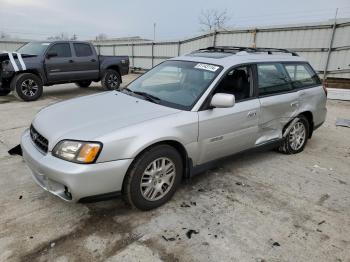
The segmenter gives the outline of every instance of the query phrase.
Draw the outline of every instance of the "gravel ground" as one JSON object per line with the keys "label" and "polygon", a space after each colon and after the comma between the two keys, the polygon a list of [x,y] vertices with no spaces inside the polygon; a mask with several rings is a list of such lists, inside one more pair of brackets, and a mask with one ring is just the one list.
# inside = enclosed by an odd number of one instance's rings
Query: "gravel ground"
{"label": "gravel ground", "polygon": [[[229,261],[350,261],[350,128],[335,127],[336,118],[350,118],[350,102],[329,101],[327,121],[314,135],[302,153],[290,156],[271,151],[247,154],[230,158],[213,169],[197,176],[183,184],[172,200],[161,208],[148,212],[142,212],[128,209],[119,198],[102,202],[86,204],[66,203],[39,188],[31,178],[29,170],[19,156],[9,156],[6,151],[18,144],[20,135],[29,125],[37,111],[46,105],[73,97],[102,91],[98,83],[88,89],[80,89],[72,85],[47,87],[41,100],[29,103],[19,101],[11,95],[0,99],[0,261]],[[124,77],[124,82],[130,81],[134,75]]]}

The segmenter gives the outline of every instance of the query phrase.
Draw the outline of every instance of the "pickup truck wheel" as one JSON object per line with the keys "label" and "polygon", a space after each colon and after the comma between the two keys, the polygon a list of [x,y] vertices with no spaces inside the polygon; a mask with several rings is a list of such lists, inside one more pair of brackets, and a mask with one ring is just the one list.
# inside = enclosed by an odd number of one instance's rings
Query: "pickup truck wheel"
{"label": "pickup truck wheel", "polygon": [[107,90],[115,90],[119,88],[121,82],[121,78],[119,73],[115,70],[111,69],[107,69],[104,74],[101,81],[102,85],[103,88]]}
{"label": "pickup truck wheel", "polygon": [[25,73],[15,76],[11,83],[12,89],[16,90],[15,94],[20,98],[25,101],[34,101],[41,97],[43,92],[43,87],[41,79],[37,76],[33,74],[29,73]]}
{"label": "pickup truck wheel", "polygon": [[183,166],[182,159],[177,150],[170,146],[166,145],[159,145],[148,150],[135,159],[124,181],[123,191],[123,195],[126,202],[133,207],[142,210],[148,210],[159,207],[171,199],[179,185],[181,181],[183,170]]}
{"label": "pickup truck wheel", "polygon": [[87,88],[91,85],[92,81],[80,81],[75,83],[78,87],[83,88]]}
{"label": "pickup truck wheel", "polygon": [[309,123],[307,119],[303,116],[302,115],[297,117],[297,121],[291,127],[282,144],[278,149],[279,152],[286,154],[295,154],[301,152],[304,148],[307,142],[307,140],[309,136]]}
{"label": "pickup truck wheel", "polygon": [[8,95],[11,91],[10,89],[0,89],[0,96],[4,96]]}

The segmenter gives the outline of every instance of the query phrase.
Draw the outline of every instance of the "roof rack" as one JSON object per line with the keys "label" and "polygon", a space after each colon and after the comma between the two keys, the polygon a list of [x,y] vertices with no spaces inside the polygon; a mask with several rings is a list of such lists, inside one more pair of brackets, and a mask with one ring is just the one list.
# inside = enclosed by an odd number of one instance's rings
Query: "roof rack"
{"label": "roof rack", "polygon": [[262,52],[267,52],[267,54],[271,55],[274,53],[287,53],[292,55],[293,56],[298,56],[298,54],[294,52],[290,51],[286,49],[272,48],[259,48],[249,47],[229,46],[210,46],[212,47],[203,48],[193,52],[226,52],[235,54],[242,51],[245,51],[249,53]]}

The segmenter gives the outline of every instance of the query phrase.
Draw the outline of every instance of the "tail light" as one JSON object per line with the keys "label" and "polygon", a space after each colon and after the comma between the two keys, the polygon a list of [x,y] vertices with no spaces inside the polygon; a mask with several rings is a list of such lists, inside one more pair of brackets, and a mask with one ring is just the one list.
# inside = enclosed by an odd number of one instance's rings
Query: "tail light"
{"label": "tail light", "polygon": [[328,88],[328,84],[327,80],[323,80],[323,88],[326,95],[327,97],[328,93],[327,88]]}

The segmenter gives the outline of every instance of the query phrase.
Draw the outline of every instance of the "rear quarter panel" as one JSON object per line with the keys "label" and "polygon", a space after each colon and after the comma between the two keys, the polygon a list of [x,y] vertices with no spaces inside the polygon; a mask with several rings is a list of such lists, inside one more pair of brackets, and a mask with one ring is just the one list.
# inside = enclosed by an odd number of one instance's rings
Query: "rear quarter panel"
{"label": "rear quarter panel", "polygon": [[327,98],[324,91],[323,87],[320,84],[319,86],[303,89],[299,91],[299,112],[301,113],[306,111],[310,111],[312,113],[313,117],[314,126],[317,126],[321,124],[325,121],[327,110],[326,106]]}
{"label": "rear quarter panel", "polygon": [[98,58],[100,62],[100,68],[101,74],[107,69],[111,67],[118,67],[121,75],[125,75],[128,74],[129,70],[129,57],[127,56],[105,56],[99,55]]}

